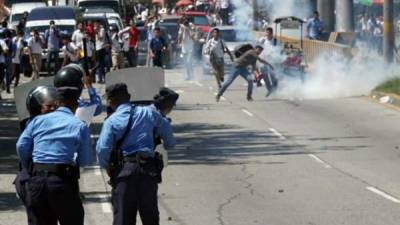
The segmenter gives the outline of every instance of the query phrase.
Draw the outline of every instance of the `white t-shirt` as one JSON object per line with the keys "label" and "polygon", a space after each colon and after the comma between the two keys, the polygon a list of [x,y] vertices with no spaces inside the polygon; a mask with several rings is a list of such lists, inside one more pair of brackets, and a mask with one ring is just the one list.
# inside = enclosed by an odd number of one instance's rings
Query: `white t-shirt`
{"label": "white t-shirt", "polygon": [[75,31],[74,32],[71,39],[74,44],[78,46],[83,44],[80,44],[83,42],[84,34],[81,30],[78,29]]}
{"label": "white t-shirt", "polygon": [[120,53],[122,50],[120,39],[118,38],[118,34],[114,33],[116,34],[113,34],[112,39],[112,53]]}
{"label": "white t-shirt", "polygon": [[213,54],[219,58],[224,58],[224,46],[221,39],[216,40],[213,38],[212,38],[207,42],[206,47],[206,51],[207,49],[208,53]]}
{"label": "white t-shirt", "polygon": [[229,0],[221,0],[221,8],[223,9],[227,9],[229,6],[230,5]]}
{"label": "white t-shirt", "polygon": [[[7,52],[9,50],[7,45],[4,40],[1,40],[0,38],[0,45],[3,51],[3,52]],[[0,56],[0,63],[5,63],[5,58],[3,53],[1,53]]]}
{"label": "white t-shirt", "polygon": [[23,41],[22,36],[17,42],[17,37],[14,37],[12,41],[14,43],[16,43],[15,55],[14,56],[12,59],[12,63],[16,64],[20,64],[20,59],[22,51],[24,47],[23,45]]}
{"label": "white t-shirt", "polygon": [[68,45],[64,45],[62,49],[64,53],[70,60],[70,61],[75,62],[79,61],[78,60],[76,52],[77,48],[78,49],[76,45],[74,43],[70,42]]}
{"label": "white t-shirt", "polygon": [[106,36],[106,32],[104,28],[102,27],[101,27],[99,32],[96,35],[96,51],[103,49],[105,46]]}
{"label": "white t-shirt", "polygon": [[[87,49],[85,50],[87,50],[87,54],[90,59],[92,57],[94,52],[95,52],[95,47],[93,42],[91,41],[87,41],[86,44]],[[75,46],[83,51],[83,42],[82,42],[78,45],[75,44]]]}
{"label": "white t-shirt", "polygon": [[191,32],[189,27],[183,26],[181,26],[179,31],[179,35],[183,35],[182,38],[182,53],[185,54],[190,53],[193,51],[193,47],[194,43],[191,37],[190,36],[192,32]]}
{"label": "white t-shirt", "polygon": [[[42,54],[43,50],[42,46],[41,41],[35,41],[35,39],[36,38],[33,37],[29,38],[28,43],[28,47],[30,47],[32,52],[32,54]],[[42,39],[41,36],[40,39]],[[42,41],[43,43],[43,40]]]}
{"label": "white t-shirt", "polygon": [[146,20],[148,16],[148,9],[147,9],[143,11],[142,10],[141,17],[142,21],[146,21]]}
{"label": "white t-shirt", "polygon": [[270,39],[269,40],[266,36],[259,38],[259,43],[261,44],[264,49],[261,54],[260,57],[261,58],[268,61],[270,63],[274,65],[277,65],[281,63],[285,60],[285,56],[281,54],[281,50],[282,50],[281,46],[277,45],[275,45],[275,41],[274,38]]}

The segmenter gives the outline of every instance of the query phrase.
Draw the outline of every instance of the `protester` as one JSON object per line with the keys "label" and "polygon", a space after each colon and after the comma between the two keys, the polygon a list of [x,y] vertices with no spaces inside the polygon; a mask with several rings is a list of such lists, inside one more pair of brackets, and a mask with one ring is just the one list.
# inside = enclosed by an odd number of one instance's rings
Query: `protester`
{"label": "protester", "polygon": [[182,56],[185,62],[185,72],[186,70],[185,79],[189,80],[193,78],[193,63],[192,61],[193,57],[194,37],[194,32],[191,30],[189,21],[187,20],[186,19],[180,27],[178,35],[178,44],[182,51]]}
{"label": "protester", "polygon": [[[58,71],[59,67],[59,52],[60,48],[61,36],[60,32],[56,26],[54,21],[50,21],[50,27],[45,32],[45,42],[47,46],[47,54],[46,67],[48,75],[48,76],[52,76],[52,72],[53,70],[54,74]],[[54,64],[54,66],[50,65]]]}
{"label": "protester", "polygon": [[43,50],[44,42],[43,38],[40,35],[38,30],[34,30],[33,32],[33,36],[28,40],[28,45],[29,51],[30,63],[32,66],[32,80],[34,80],[39,79],[41,67],[42,65],[42,54]]}
{"label": "protester", "polygon": [[17,33],[16,37],[14,37],[12,42],[13,47],[12,56],[12,70],[13,74],[11,80],[13,80],[15,79],[14,87],[17,87],[19,83],[21,70],[21,60],[23,52],[24,44],[23,35],[24,37],[24,32],[19,30]]}
{"label": "protester", "polygon": [[77,24],[77,28],[72,35],[71,40],[76,46],[83,46],[83,39],[85,35],[84,30],[83,24],[84,23],[80,22]]}
{"label": "protester", "polygon": [[140,34],[138,29],[136,28],[136,24],[134,20],[131,20],[130,23],[130,27],[128,27],[124,29],[119,33],[120,35],[121,36],[127,33],[128,35],[129,33],[129,55],[128,60],[130,68],[131,67],[135,67],[137,66],[138,48],[139,42],[139,38]]}
{"label": "protester", "polygon": [[322,38],[322,34],[324,27],[323,21],[320,20],[320,16],[318,11],[315,11],[314,13],[314,17],[309,20],[307,26],[307,28],[308,38],[314,40],[319,40]]}
{"label": "protester", "polygon": [[[5,41],[4,40],[5,37],[3,35],[5,34],[0,33],[0,88],[4,85],[5,71],[6,64],[6,59],[5,57],[9,50],[7,45]],[[2,99],[1,94],[1,90],[0,93],[0,99]]]}
{"label": "protester", "polygon": [[67,65],[72,63],[75,64],[79,63],[79,59],[78,55],[79,51],[78,52],[78,47],[72,42],[71,41],[69,36],[65,35],[63,38],[63,45],[62,49],[64,53],[63,67]]}
{"label": "protester", "polygon": [[235,66],[234,70],[230,75],[228,79],[224,82],[218,93],[216,97],[217,103],[223,94],[226,90],[240,74],[248,83],[247,98],[248,101],[253,101],[252,97],[253,85],[253,78],[248,68],[250,65],[255,71],[257,60],[269,66],[273,69],[273,66],[266,61],[260,58],[259,55],[263,52],[263,47],[258,45],[255,49],[251,49],[243,53],[235,62]]}
{"label": "protester", "polygon": [[5,6],[4,1],[0,1],[0,21],[2,21],[9,16],[10,16],[11,12],[11,10],[7,7]]}
{"label": "protester", "polygon": [[[90,35],[87,33],[85,33],[84,36],[85,37],[87,41],[86,44],[87,58],[88,66],[89,70],[92,70],[95,66],[95,52],[96,52],[95,48],[95,44],[91,41],[89,41],[90,39]],[[78,48],[79,54],[79,64],[83,65],[84,63],[84,56],[83,42],[82,42],[78,45],[75,46]],[[91,78],[94,79],[96,78]]]}
{"label": "protester", "polygon": [[114,71],[122,68],[123,59],[122,50],[122,41],[119,37],[119,31],[117,27],[116,26],[112,26],[111,28],[112,34],[111,38],[112,44],[112,50],[111,48],[112,54],[112,70]]}
{"label": "protester", "polygon": [[95,33],[96,33],[95,37],[96,43],[95,42],[96,52],[97,69],[96,74],[96,81],[99,83],[104,83],[105,81],[105,68],[106,48],[106,32],[100,21],[96,21],[95,24]]}
{"label": "protester", "polygon": [[231,58],[232,62],[234,60],[233,56],[229,50],[226,46],[224,42],[220,37],[220,30],[217,28],[215,28],[212,33],[212,38],[207,42],[205,47],[206,51],[205,53],[210,55],[210,62],[212,66],[217,83],[218,87],[221,88],[221,82],[223,82],[225,73],[224,66],[225,66],[224,57],[225,53],[228,53]]}
{"label": "protester", "polygon": [[12,54],[10,54],[10,52],[12,53],[12,33],[10,29],[8,29],[8,25],[7,21],[3,21],[2,24],[2,30],[4,34],[4,40],[9,50],[9,53],[7,54],[5,54],[5,85],[6,91],[9,95],[11,93],[10,86],[11,86],[12,68]]}
{"label": "protester", "polygon": [[158,67],[163,67],[163,54],[167,49],[167,44],[165,40],[161,35],[161,31],[159,27],[156,27],[154,31],[154,36],[150,43],[150,55],[153,60],[153,66]]}

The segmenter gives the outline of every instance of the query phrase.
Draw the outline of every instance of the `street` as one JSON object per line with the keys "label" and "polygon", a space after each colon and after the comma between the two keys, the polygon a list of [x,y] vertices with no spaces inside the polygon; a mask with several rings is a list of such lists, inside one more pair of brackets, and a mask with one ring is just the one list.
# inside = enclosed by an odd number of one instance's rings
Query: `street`
{"label": "street", "polygon": [[[171,116],[178,144],[175,150],[169,152],[169,164],[163,174],[163,182],[159,187],[159,206],[162,224],[222,225],[275,224],[334,225],[338,224],[359,225],[398,225],[400,220],[400,179],[398,175],[400,154],[398,134],[400,130],[400,113],[397,109],[378,104],[366,97],[359,97],[325,100],[308,100],[298,101],[265,98],[265,87],[255,88],[254,102],[247,102],[245,95],[245,80],[237,79],[218,104],[215,100],[216,84],[212,76],[198,74],[195,81],[184,81],[181,69],[166,70],[166,83],[181,95],[178,104]],[[26,217],[23,206],[17,198],[12,184],[17,168],[17,156],[15,152],[15,143],[19,133],[15,105],[11,100],[1,100],[0,146],[0,225],[26,224]],[[111,206],[109,202],[110,188],[106,183],[106,174],[95,164],[83,171],[80,182],[84,200],[86,225],[112,224]],[[97,139],[105,113],[92,124],[93,139]],[[102,94],[105,90],[103,86],[98,88]]]}

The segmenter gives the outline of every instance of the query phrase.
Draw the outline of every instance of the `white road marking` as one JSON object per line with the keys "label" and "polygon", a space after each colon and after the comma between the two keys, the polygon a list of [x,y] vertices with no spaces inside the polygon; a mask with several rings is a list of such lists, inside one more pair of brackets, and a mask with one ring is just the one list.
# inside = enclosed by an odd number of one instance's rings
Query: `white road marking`
{"label": "white road marking", "polygon": [[184,92],[184,90],[176,90],[175,92],[179,94],[185,93]]}
{"label": "white road marking", "polygon": [[242,113],[243,112],[249,116],[252,117],[254,116],[252,113],[245,109],[242,109]]}
{"label": "white road marking", "polygon": [[273,128],[269,128],[270,133],[271,132],[278,137],[278,138],[282,140],[286,140],[286,138],[280,133],[275,129]]}
{"label": "white road marking", "polygon": [[324,167],[328,169],[333,167],[327,163],[315,155],[313,154],[309,154],[309,157],[313,158],[315,160],[319,163],[323,165]]}
{"label": "white road marking", "polygon": [[102,175],[102,172],[100,168],[96,168],[94,171],[95,175],[100,176]]}
{"label": "white road marking", "polygon": [[203,84],[199,83],[201,82],[195,81],[194,84],[200,87],[203,87]]}
{"label": "white road marking", "polygon": [[94,197],[101,199],[102,203],[101,202],[102,211],[105,213],[112,213],[112,206],[110,200],[110,196],[109,196],[106,194],[98,194]]}
{"label": "white road marking", "polygon": [[389,200],[395,203],[400,203],[400,200],[386,193],[385,192],[378,189],[374,187],[368,186],[370,187],[366,187],[366,189]]}

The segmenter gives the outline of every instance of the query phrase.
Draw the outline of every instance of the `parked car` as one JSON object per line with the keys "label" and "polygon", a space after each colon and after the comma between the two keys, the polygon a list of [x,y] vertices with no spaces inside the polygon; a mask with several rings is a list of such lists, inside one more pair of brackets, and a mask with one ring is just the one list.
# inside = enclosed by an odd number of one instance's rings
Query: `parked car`
{"label": "parked car", "polygon": [[192,23],[198,27],[200,28],[201,32],[205,33],[206,35],[211,29],[211,24],[210,19],[207,15],[206,13],[202,12],[187,11],[182,14],[184,16]]}
{"label": "parked car", "polygon": [[117,26],[119,30],[123,29],[123,23],[121,18],[119,14],[117,13],[112,9],[92,8],[85,10],[84,16],[91,16],[106,17],[107,20],[109,25]]}
{"label": "parked car", "polygon": [[[38,30],[43,37],[45,32],[49,27],[50,21],[54,21],[57,28],[62,35],[71,36],[75,30],[77,21],[81,18],[81,13],[77,8],[64,6],[52,6],[48,7],[39,7],[32,10],[27,19],[25,29],[25,33],[24,40],[27,41],[31,37],[33,30]],[[44,49],[42,56],[43,61],[45,61],[47,57],[47,49]],[[64,58],[63,51],[60,50],[59,56],[60,60]],[[45,62],[41,64],[45,67]],[[61,46],[61,40],[60,42],[60,48]]]}
{"label": "parked car", "polygon": [[[236,28],[232,26],[221,26],[211,29],[207,36],[206,40],[206,44],[212,37],[212,32],[217,28],[220,30],[220,37],[224,42],[226,46],[233,55],[236,47],[240,45],[253,42],[252,38],[252,34],[249,33],[248,30],[241,30]],[[210,56],[206,53],[205,49],[206,45],[204,45],[202,50],[204,62],[203,60],[203,73],[208,75],[211,71],[211,65],[209,59]],[[228,70],[233,66],[233,64],[228,54],[224,55],[225,66],[226,66]]]}
{"label": "parked car", "polygon": [[26,2],[24,3],[14,3],[11,8],[11,14],[9,18],[9,28],[15,30],[17,25],[18,25],[20,20],[22,19],[24,12],[28,12],[29,13],[34,9],[40,7],[44,7],[47,5],[43,2]]}

